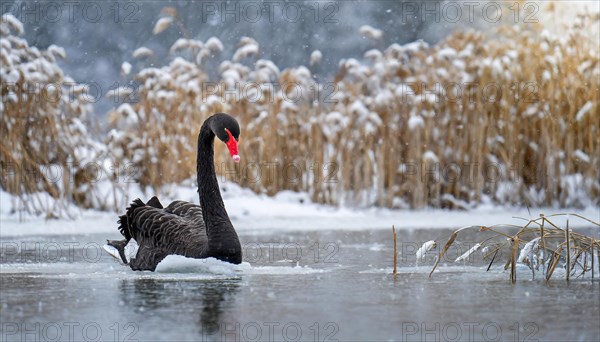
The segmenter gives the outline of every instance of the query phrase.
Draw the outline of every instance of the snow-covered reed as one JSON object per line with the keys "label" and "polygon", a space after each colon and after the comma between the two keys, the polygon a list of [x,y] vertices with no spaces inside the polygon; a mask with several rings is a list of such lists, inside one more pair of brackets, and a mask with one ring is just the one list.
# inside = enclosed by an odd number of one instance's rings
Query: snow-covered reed
{"label": "snow-covered reed", "polygon": [[417,261],[422,260],[427,253],[437,246],[437,245],[436,241],[432,240],[426,242],[417,250],[416,255]]}
{"label": "snow-covered reed", "polygon": [[425,242],[417,251],[416,255],[417,257],[417,261],[420,260],[422,260],[425,255],[428,252],[437,246],[437,243],[433,240],[432,240]]}
{"label": "snow-covered reed", "polygon": [[482,246],[480,245],[482,244],[478,243],[476,244],[466,252],[457,258],[456,257],[455,262],[459,262],[465,260],[466,260],[475,252]]}
{"label": "snow-covered reed", "polygon": [[[510,278],[512,282],[516,281],[516,269],[518,262],[527,265],[532,271],[533,277],[540,270],[548,282],[560,263],[565,270],[566,280],[587,277],[594,279],[600,277],[600,266],[598,262],[598,256],[600,252],[600,239],[589,236],[576,232],[569,228],[569,220],[579,219],[596,229],[600,227],[600,223],[576,214],[558,214],[546,216],[542,214],[536,219],[525,219],[526,223],[522,226],[512,225],[474,226],[463,228],[455,231],[446,243],[430,273],[430,277],[437,267],[439,262],[451,246],[456,240],[459,233],[464,230],[474,228],[478,229],[481,240],[470,249],[455,260],[457,262],[465,260],[476,251],[481,248],[485,259],[489,260],[488,270],[501,259],[496,257],[508,251],[509,258],[504,264],[504,270],[510,269]],[[562,225],[557,223],[561,217],[566,222]],[[427,246],[423,245],[417,254]],[[510,230],[517,232],[510,234]]]}
{"label": "snow-covered reed", "polygon": [[[586,27],[597,23],[597,18],[581,16],[578,22],[558,36],[531,26],[502,27],[490,34],[472,31],[454,33],[433,47],[419,42],[366,51],[363,60],[349,59],[339,61],[339,69],[331,82],[317,83],[308,67],[300,66],[281,70],[271,61],[260,59],[259,45],[251,38],[243,36],[233,56],[219,56],[224,46],[215,38],[190,48],[188,39],[176,41],[172,49],[173,58],[165,66],[140,68],[135,77],[140,85],[137,102],[116,108],[110,114],[114,132],[110,147],[119,151],[120,163],[136,162],[142,172],[139,182],[154,187],[188,178],[195,172],[195,136],[203,119],[216,112],[225,111],[237,117],[243,127],[240,148],[242,163],[236,166],[217,150],[217,173],[261,193],[273,194],[282,190],[307,191],[315,202],[333,204],[418,208],[428,206],[464,209],[483,201],[520,205],[553,205],[574,207],[599,204],[600,188],[597,171],[600,167],[600,121],[598,117],[599,101],[595,90],[600,86],[600,66],[596,43],[586,37]],[[365,28],[360,32],[377,38],[378,32]]]}
{"label": "snow-covered reed", "polygon": [[92,110],[89,94],[85,86],[64,75],[56,60],[66,58],[65,50],[52,44],[44,51],[32,46],[23,38],[23,25],[12,14],[4,13],[0,20],[1,63],[0,72],[1,87],[0,120],[0,135],[2,139],[0,146],[0,188],[13,195],[13,203],[3,203],[2,206],[12,206],[13,210],[25,211],[37,214],[44,214],[48,217],[65,216],[69,202],[82,206],[105,209],[103,200],[98,197],[97,188],[100,174],[106,174],[104,162],[106,147],[90,138],[92,128],[88,119]]}
{"label": "snow-covered reed", "polygon": [[[315,202],[337,205],[419,208],[427,206],[464,209],[485,201],[501,204],[561,206],[570,207],[600,205],[600,126],[599,113],[600,63],[597,43],[587,35],[589,27],[597,24],[598,18],[582,15],[559,36],[534,26],[500,27],[495,33],[457,32],[432,47],[421,41],[368,50],[360,60],[349,58],[340,61],[332,81],[323,80],[323,56],[317,51],[306,57],[312,67],[299,66],[281,69],[271,61],[260,58],[260,45],[250,37],[242,37],[235,52],[225,57],[225,46],[214,36],[203,42],[190,36],[172,8],[166,8],[154,29],[158,37],[175,24],[184,35],[170,46],[171,57],[161,66],[143,65],[156,62],[152,51],[142,47],[134,53],[135,60],[121,64],[121,75],[136,79],[139,89],[121,87],[110,92],[110,96],[127,100],[109,112],[111,129],[101,144],[90,138],[88,90],[63,74],[55,61],[65,57],[65,51],[53,45],[43,52],[22,39],[23,25],[11,14],[3,14],[1,26],[0,76],[2,80],[0,130],[5,142],[0,147],[1,187],[10,193],[22,196],[40,191],[86,207],[108,209],[106,195],[97,195],[98,178],[89,172],[111,175],[110,169],[135,171],[105,178],[117,190],[124,177],[159,192],[162,185],[180,182],[194,176],[197,132],[204,119],[216,112],[226,111],[237,117],[243,127],[240,146],[241,164],[231,163],[221,144],[216,144],[217,173],[255,191],[271,195],[283,190],[306,191]],[[385,33],[368,26],[359,33],[380,41]],[[57,180],[47,173],[56,166],[73,176]],[[312,72],[318,67],[320,84]],[[24,206],[35,202],[22,200]]]}

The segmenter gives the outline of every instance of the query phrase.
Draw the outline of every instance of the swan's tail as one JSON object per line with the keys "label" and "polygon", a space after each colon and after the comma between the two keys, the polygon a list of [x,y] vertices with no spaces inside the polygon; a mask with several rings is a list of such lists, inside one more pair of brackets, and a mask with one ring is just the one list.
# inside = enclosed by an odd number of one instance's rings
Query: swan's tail
{"label": "swan's tail", "polygon": [[116,222],[119,224],[118,229],[125,239],[128,240],[132,238],[131,233],[129,229],[127,214],[119,216],[119,220]]}
{"label": "swan's tail", "polygon": [[104,246],[104,250],[109,254],[127,266],[130,260],[136,256],[139,246],[133,237],[136,233],[136,227],[132,225],[134,224],[134,211],[139,208],[147,206],[155,208],[162,209],[162,205],[156,196],[154,196],[146,203],[139,199],[135,199],[126,210],[126,214],[119,216],[118,225],[119,223],[118,230],[125,239],[123,240],[107,240],[107,244]]}
{"label": "swan's tail", "polygon": [[121,234],[125,239],[123,240],[107,240],[107,244],[103,246],[104,250],[109,254],[121,262],[126,265],[129,263],[126,253],[125,248],[128,244],[132,237],[131,228],[129,222],[131,222],[131,215],[134,209],[145,205],[141,200],[137,199],[126,209],[126,213],[124,215],[120,215],[117,223],[119,224],[118,229]]}
{"label": "swan's tail", "polygon": [[118,228],[121,233],[128,242],[133,236],[132,227],[134,231],[136,229],[129,224],[133,222],[133,214],[135,209],[146,206],[162,209],[163,207],[162,205],[156,196],[153,196],[145,205],[141,199],[135,199],[127,209],[125,214],[120,216],[118,222],[119,226]]}
{"label": "swan's tail", "polygon": [[103,247],[108,253],[125,264],[128,264],[127,252],[128,252],[126,247],[132,238],[133,236],[131,229],[132,216],[135,209],[148,205],[157,208],[162,208],[162,205],[156,196],[154,196],[145,204],[139,199],[134,200],[126,210],[125,214],[119,216],[119,220],[116,222],[119,224],[118,229],[121,234],[125,239],[123,240],[107,240],[107,244]]}
{"label": "swan's tail", "polygon": [[132,238],[134,234],[133,235],[132,228],[135,232],[135,227],[132,227],[134,210],[147,205],[142,202],[139,198],[134,200],[126,210],[125,215],[120,215],[118,223],[120,223],[119,230],[124,237],[128,240]]}

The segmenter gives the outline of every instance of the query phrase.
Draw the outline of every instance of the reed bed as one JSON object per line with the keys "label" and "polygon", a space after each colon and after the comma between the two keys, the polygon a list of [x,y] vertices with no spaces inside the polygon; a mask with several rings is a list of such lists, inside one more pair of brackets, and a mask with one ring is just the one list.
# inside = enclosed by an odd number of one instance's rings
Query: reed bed
{"label": "reed bed", "polygon": [[[241,38],[238,49],[230,59],[222,56],[223,45],[214,37],[205,42],[184,38],[177,40],[171,48],[172,61],[162,67],[144,67],[143,60],[136,62],[138,87],[135,101],[123,104],[110,113],[112,131],[108,139],[109,149],[116,153],[116,163],[134,163],[141,171],[139,182],[158,191],[162,185],[193,177],[196,152],[196,137],[201,121],[215,112],[226,111],[237,117],[243,127],[240,148],[242,163],[234,166],[223,151],[217,151],[217,170],[222,176],[260,193],[273,194],[282,190],[307,191],[316,202],[338,205],[420,208],[426,206],[465,209],[481,202],[516,205],[581,207],[600,204],[600,128],[599,111],[600,67],[597,42],[586,35],[587,28],[598,24],[598,18],[582,15],[558,37],[535,26],[504,26],[493,32],[457,32],[433,47],[419,42],[366,51],[362,60],[351,59],[341,60],[335,78],[329,83],[317,83],[309,67],[300,66],[281,70],[271,61],[260,59],[259,43],[248,37]],[[160,19],[155,30],[159,35],[173,20]],[[175,19],[176,11],[164,11]]]}
{"label": "reed bed", "polygon": [[[43,51],[29,45],[21,36],[23,32],[22,23],[10,14],[2,14],[0,24],[1,50],[1,104],[0,133],[2,140],[0,147],[0,188],[13,195],[12,210],[46,215],[52,217],[68,215],[68,207],[71,202],[84,207],[104,208],[102,199],[98,197],[97,184],[104,167],[102,155],[107,148],[90,138],[88,115],[93,111],[84,85],[78,84],[64,74],[57,64],[57,59],[67,58],[63,48],[52,45]],[[1,205],[8,206],[8,202]]]}
{"label": "reed bed", "polygon": [[[524,264],[531,270],[533,279],[539,273],[546,281],[550,281],[558,265],[562,263],[561,267],[565,269],[565,277],[567,281],[573,278],[582,278],[589,274],[592,279],[600,277],[600,240],[574,231],[569,226],[569,218],[582,219],[596,228],[600,228],[600,223],[594,221],[576,214],[557,214],[548,216],[542,215],[534,219],[523,219],[527,222],[523,226],[517,225],[470,226],[460,228],[453,232],[443,247],[429,275],[431,277],[438,265],[461,232],[474,229],[478,230],[481,240],[454,261],[459,262],[469,259],[476,251],[481,251],[484,260],[489,260],[488,271],[496,264],[504,262],[497,256],[502,255],[502,251],[508,251],[509,256],[503,267],[505,271],[510,269],[510,280],[514,283],[517,278],[517,264]],[[417,253],[417,259],[422,254],[430,250],[429,246],[438,244],[437,240],[425,243]],[[566,217],[566,224],[562,226],[556,223],[556,219]],[[513,234],[506,232],[514,229],[518,231]]]}
{"label": "reed bed", "polygon": [[[1,105],[0,131],[4,139],[0,147],[1,189],[16,195],[15,209],[60,215],[67,203],[102,209],[117,208],[123,200],[125,182],[137,182],[159,195],[163,186],[194,178],[197,133],[204,118],[222,110],[236,116],[243,127],[240,146],[241,164],[233,164],[221,144],[216,144],[217,173],[256,192],[272,195],[283,190],[306,191],[315,202],[338,205],[402,208],[438,207],[464,209],[485,201],[500,204],[578,207],[600,204],[600,128],[599,111],[600,67],[597,43],[587,29],[598,24],[598,17],[582,15],[558,36],[534,26],[502,27],[493,32],[456,32],[434,46],[419,42],[366,51],[362,59],[343,59],[330,82],[317,82],[314,73],[323,56],[319,51],[307,56],[307,65],[282,70],[269,60],[260,59],[260,46],[252,37],[242,37],[233,56],[224,56],[224,46],[215,36],[203,42],[185,36],[172,44],[167,64],[157,67],[144,66],[152,51],[141,46],[134,54],[135,61],[123,63],[123,75],[130,74],[140,87],[114,89],[109,95],[121,99],[121,104],[108,113],[111,130],[101,142],[93,139],[87,88],[72,81],[55,63],[66,54],[55,45],[42,52],[22,39],[23,25],[11,14],[3,14],[0,29],[2,37]],[[182,25],[174,9],[165,10],[153,33],[160,34],[171,25]],[[44,194],[60,202],[47,201]]]}

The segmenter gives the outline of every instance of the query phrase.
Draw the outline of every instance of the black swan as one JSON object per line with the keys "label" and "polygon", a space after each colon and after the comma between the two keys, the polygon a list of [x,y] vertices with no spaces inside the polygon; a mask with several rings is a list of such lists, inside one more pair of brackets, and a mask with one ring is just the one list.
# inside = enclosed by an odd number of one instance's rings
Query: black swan
{"label": "black swan", "polygon": [[[197,167],[197,179],[200,205],[182,201],[171,202],[165,209],[155,195],[145,204],[139,199],[134,200],[123,215],[119,217],[119,229],[125,240],[108,240],[105,248],[111,255],[115,256],[109,249],[117,253],[123,263],[128,264],[132,270],[147,270],[154,271],[159,263],[168,255],[174,254],[194,258],[206,258],[211,257],[235,264],[240,264],[242,260],[242,251],[238,237],[225,209],[216,178],[214,164],[214,150],[213,146],[215,135],[226,144],[234,161],[239,163],[238,146],[240,129],[237,121],[228,114],[218,113],[208,118],[201,127],[198,138]],[[125,253],[125,247],[133,237],[139,246],[136,256],[128,262]]]}

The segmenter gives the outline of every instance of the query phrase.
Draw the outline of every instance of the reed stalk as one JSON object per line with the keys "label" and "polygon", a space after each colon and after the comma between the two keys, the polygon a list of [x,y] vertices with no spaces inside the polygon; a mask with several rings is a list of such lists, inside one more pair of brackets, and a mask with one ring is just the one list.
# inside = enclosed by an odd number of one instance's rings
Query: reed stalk
{"label": "reed stalk", "polygon": [[[537,218],[528,220],[523,226],[515,225],[501,225],[483,226],[479,229],[478,234],[489,234],[476,247],[488,251],[484,253],[483,259],[491,258],[486,270],[490,270],[502,250],[509,249],[509,256],[503,266],[504,271],[509,270],[511,283],[515,283],[517,279],[517,263],[523,263],[531,269],[533,278],[535,278],[535,268],[540,266],[539,260],[543,260],[542,271],[545,276],[546,282],[550,280],[561,260],[565,261],[566,280],[570,282],[572,273],[578,277],[584,277],[589,272],[593,281],[595,277],[595,269],[598,265],[594,258],[594,249],[600,245],[600,240],[575,231],[571,227],[570,219],[575,217],[586,223],[593,229],[600,229],[600,223],[577,214],[556,214],[552,215],[541,215]],[[476,226],[467,226],[453,232],[450,236],[429,274],[430,278],[442,258],[457,239],[460,232]],[[556,223],[555,219],[562,217],[566,219],[564,227]],[[466,255],[471,255],[471,250],[455,260],[457,262],[464,259]],[[588,267],[588,255],[591,255],[591,267]],[[516,234],[510,234],[506,229],[516,230]],[[546,261],[545,255],[550,255]]]}

